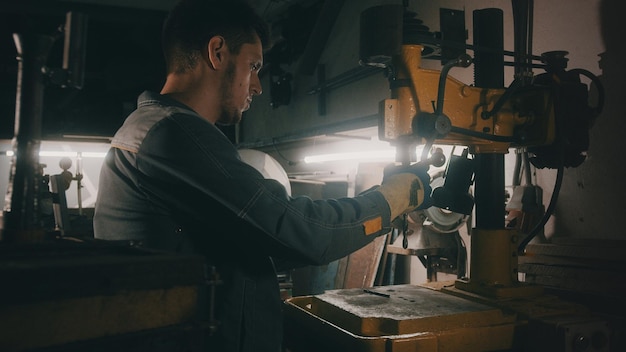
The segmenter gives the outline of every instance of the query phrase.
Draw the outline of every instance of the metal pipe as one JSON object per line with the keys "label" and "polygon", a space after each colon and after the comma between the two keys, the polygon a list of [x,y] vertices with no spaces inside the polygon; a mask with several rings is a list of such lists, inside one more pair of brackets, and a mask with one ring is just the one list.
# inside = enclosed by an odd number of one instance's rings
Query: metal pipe
{"label": "metal pipe", "polygon": [[504,155],[499,153],[495,154],[479,154],[475,155],[475,179],[476,227],[480,229],[499,229],[504,228],[505,214],[504,160]]}
{"label": "metal pipe", "polygon": [[515,78],[522,80],[524,86],[531,83],[532,77],[532,70],[530,66],[532,54],[533,10],[534,12],[534,4],[533,0],[512,0],[512,4],[514,28],[514,45],[515,53],[514,60],[517,65],[515,65]]}
{"label": "metal pipe", "polygon": [[16,109],[13,148],[14,154],[12,162],[3,217],[3,228],[0,240],[4,242],[27,242],[42,236],[44,232],[40,223],[38,198],[39,188],[42,181],[42,172],[39,162],[39,154],[41,135],[41,127],[44,93],[44,68],[51,48],[55,40],[54,36],[27,34],[13,34],[17,49],[18,57],[18,75],[16,97]]}
{"label": "metal pipe", "polygon": [[[499,229],[504,228],[505,213],[504,162],[504,154],[476,154],[475,159],[475,178],[476,228],[481,229]],[[474,12],[474,42],[477,47],[484,47],[495,48],[497,52],[503,51],[504,44],[502,31],[503,15],[501,10],[496,9],[478,10]],[[502,64],[505,57],[501,54],[485,53],[479,50],[475,54],[476,59],[474,63],[475,73],[475,83],[477,87],[494,88],[504,87],[504,72]]]}

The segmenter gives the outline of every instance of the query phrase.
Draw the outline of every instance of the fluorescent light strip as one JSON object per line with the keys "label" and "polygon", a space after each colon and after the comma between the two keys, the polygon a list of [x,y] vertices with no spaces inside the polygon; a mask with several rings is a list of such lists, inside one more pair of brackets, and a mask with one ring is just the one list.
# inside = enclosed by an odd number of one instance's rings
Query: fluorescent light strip
{"label": "fluorescent light strip", "polygon": [[[40,151],[39,154],[40,157],[78,157],[78,152],[54,151]],[[83,158],[104,158],[107,153],[105,152],[82,152],[80,156]],[[6,151],[6,156],[13,156],[15,152],[11,151]]]}
{"label": "fluorescent light strip", "polygon": [[357,161],[394,161],[396,153],[395,149],[389,149],[385,150],[376,150],[357,152],[338,153],[314,155],[305,157],[304,160],[305,163],[316,163],[336,161],[344,161],[348,160]]}

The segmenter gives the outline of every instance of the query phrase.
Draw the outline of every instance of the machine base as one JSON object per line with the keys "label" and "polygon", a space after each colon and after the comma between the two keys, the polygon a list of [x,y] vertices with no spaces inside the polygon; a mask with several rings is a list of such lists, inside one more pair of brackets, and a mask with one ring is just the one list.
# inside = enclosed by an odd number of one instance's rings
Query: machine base
{"label": "machine base", "polygon": [[464,351],[531,351],[535,352],[574,351],[575,346],[588,345],[588,351],[610,351],[610,328],[606,321],[593,315],[583,306],[563,301],[557,297],[547,295],[498,299],[460,290],[450,281],[447,285],[438,284],[432,287],[408,285],[381,286],[368,289],[348,289],[328,291],[322,295],[295,297],[285,301],[285,346],[289,352],[335,351],[410,352],[421,351],[441,352]]}

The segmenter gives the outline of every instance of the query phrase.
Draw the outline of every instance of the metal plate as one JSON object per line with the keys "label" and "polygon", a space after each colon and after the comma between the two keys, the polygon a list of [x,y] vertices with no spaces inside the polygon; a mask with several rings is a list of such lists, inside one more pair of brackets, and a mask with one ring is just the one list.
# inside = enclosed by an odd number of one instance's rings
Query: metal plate
{"label": "metal plate", "polygon": [[505,316],[500,309],[467,300],[437,291],[417,286],[407,285],[395,285],[378,287],[367,289],[353,289],[329,291],[321,295],[313,296],[309,309],[314,314],[353,333],[366,336],[378,336],[388,334],[404,334],[428,331],[438,331],[461,328],[477,327],[502,324],[515,318]]}

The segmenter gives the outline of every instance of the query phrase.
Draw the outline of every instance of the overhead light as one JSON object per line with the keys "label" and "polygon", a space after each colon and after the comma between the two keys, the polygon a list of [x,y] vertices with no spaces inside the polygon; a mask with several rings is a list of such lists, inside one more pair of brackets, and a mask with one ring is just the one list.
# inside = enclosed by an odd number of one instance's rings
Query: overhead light
{"label": "overhead light", "polygon": [[303,159],[305,163],[316,163],[338,161],[355,161],[359,162],[368,161],[395,161],[396,152],[394,148],[389,149],[352,152],[325,154],[307,156]]}
{"label": "overhead light", "polygon": [[[57,151],[40,151],[39,154],[40,157],[67,157],[74,158],[78,157],[87,158],[104,158],[107,153],[105,152],[79,152]],[[6,151],[6,156],[14,156],[14,151]]]}

